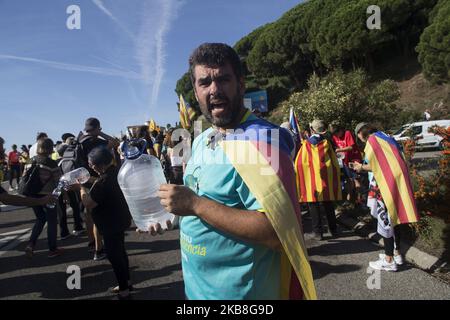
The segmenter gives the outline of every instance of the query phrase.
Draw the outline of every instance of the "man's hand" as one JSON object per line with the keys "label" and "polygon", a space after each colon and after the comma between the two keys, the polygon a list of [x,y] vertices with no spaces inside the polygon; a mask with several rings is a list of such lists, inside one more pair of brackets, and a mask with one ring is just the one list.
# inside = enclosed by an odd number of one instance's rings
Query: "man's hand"
{"label": "man's hand", "polygon": [[47,205],[54,205],[58,199],[53,196],[54,195],[48,194],[50,195],[46,195],[46,196],[39,199],[40,205],[44,206]]}
{"label": "man's hand", "polygon": [[360,163],[356,162],[352,162],[350,168],[354,170],[358,173],[362,172],[363,170],[363,165]]}
{"label": "man's hand", "polygon": [[[151,224],[148,229],[147,231],[139,230],[141,229],[136,229],[136,233],[137,232],[141,234],[145,233],[149,233],[153,236],[155,236],[158,234],[162,235],[166,230],[162,228],[160,224],[158,223],[154,224]],[[172,230],[173,228],[173,226],[170,220],[166,220],[167,230]]]}
{"label": "man's hand", "polygon": [[158,195],[161,200],[160,203],[167,211],[176,215],[183,216],[196,215],[195,209],[198,204],[201,200],[201,197],[197,196],[192,190],[187,187],[178,185],[168,184],[162,184],[159,190]]}

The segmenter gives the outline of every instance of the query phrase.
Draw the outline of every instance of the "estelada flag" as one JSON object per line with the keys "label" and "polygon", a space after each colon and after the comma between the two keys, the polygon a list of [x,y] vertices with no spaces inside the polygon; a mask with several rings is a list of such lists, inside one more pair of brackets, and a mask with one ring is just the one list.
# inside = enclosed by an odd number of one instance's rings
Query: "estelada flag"
{"label": "estelada flag", "polygon": [[300,202],[312,202],[335,201],[342,200],[342,195],[340,169],[336,155],[329,142],[325,139],[314,145],[306,139],[304,139],[295,161],[295,165],[297,181],[297,188]]}
{"label": "estelada flag", "polygon": [[[196,115],[191,114],[193,110],[195,114],[195,111],[191,108],[187,105],[182,95],[180,95],[179,102],[179,106],[180,120],[181,124],[184,129],[189,129],[191,126],[191,116],[192,118]],[[191,110],[192,109],[192,111],[188,111]]]}
{"label": "estelada flag", "polygon": [[365,149],[365,153],[370,165],[384,202],[391,220],[392,225],[417,222],[419,218],[418,212],[414,198],[409,172],[400,147],[396,141],[391,137],[382,132],[377,132],[369,137]]}
{"label": "estelada flag", "polygon": [[155,130],[158,130],[158,128],[155,121],[152,118],[149,122],[149,132],[151,132]]}
{"label": "estelada flag", "polygon": [[[264,210],[265,214],[271,223],[283,247],[280,264],[281,268],[280,272],[281,286],[280,291],[282,299],[317,299],[312,273],[302,231],[301,214],[296,192],[295,175],[293,164],[290,158],[290,150],[285,141],[292,141],[290,136],[282,137],[281,135],[287,132],[266,121],[256,117],[248,110],[240,125],[234,133],[227,134],[225,138],[218,144],[223,148],[224,152],[231,163]],[[270,134],[272,129],[280,133],[278,137]],[[249,161],[249,159],[255,160],[255,155],[258,161]]]}

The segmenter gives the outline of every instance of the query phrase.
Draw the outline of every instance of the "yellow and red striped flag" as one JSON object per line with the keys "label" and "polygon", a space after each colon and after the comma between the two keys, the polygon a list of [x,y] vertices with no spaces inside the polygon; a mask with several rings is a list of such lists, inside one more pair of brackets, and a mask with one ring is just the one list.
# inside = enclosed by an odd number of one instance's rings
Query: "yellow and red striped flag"
{"label": "yellow and red striped flag", "polygon": [[[188,111],[188,106],[187,106],[185,101],[182,95],[180,95],[179,102],[179,106],[180,120],[181,124],[184,129],[189,129],[191,126],[191,119]],[[193,109],[191,108],[189,108],[189,109]]]}
{"label": "yellow and red striped flag", "polygon": [[336,155],[326,138],[315,145],[305,139],[295,161],[295,165],[297,180],[297,187],[300,202],[310,202],[337,201],[342,200],[342,196],[340,170]]}
{"label": "yellow and red striped flag", "polygon": [[382,132],[377,132],[369,137],[365,149],[365,153],[370,165],[384,202],[391,220],[392,225],[417,222],[419,218],[418,212],[413,194],[413,190],[407,166],[402,154],[401,148],[395,140],[391,137]]}

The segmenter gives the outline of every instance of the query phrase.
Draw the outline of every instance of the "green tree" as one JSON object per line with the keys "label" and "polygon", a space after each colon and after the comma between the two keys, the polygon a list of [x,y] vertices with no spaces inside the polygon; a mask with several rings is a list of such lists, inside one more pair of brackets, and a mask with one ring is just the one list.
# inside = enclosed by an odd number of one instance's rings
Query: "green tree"
{"label": "green tree", "polygon": [[308,89],[292,94],[289,99],[281,104],[285,115],[287,116],[291,107],[295,110],[301,123],[303,128],[306,128],[311,121],[316,118],[321,119],[328,123],[333,121],[337,121],[349,129],[353,128],[358,122],[365,121],[376,123],[380,128],[387,129],[395,125],[395,114],[399,111],[394,103],[399,98],[399,90],[397,86],[393,81],[387,80],[373,85],[369,83],[367,76],[363,70],[360,69],[346,74],[340,70],[335,71],[322,78],[314,74],[308,79]]}
{"label": "green tree", "polygon": [[420,38],[420,42],[416,49],[419,54],[419,61],[422,65],[425,76],[429,79],[435,82],[448,82],[450,79],[450,2],[447,0],[440,0],[434,9],[430,16],[430,20],[431,24],[426,28]]}

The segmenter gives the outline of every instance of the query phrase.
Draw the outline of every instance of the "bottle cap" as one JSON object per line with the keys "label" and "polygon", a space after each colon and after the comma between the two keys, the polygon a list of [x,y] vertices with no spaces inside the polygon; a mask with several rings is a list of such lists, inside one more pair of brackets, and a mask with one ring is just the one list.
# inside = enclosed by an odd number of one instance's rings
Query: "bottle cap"
{"label": "bottle cap", "polygon": [[123,153],[128,160],[133,160],[139,158],[144,152],[146,148],[147,142],[143,139],[134,139],[127,142],[123,143],[122,150]]}

